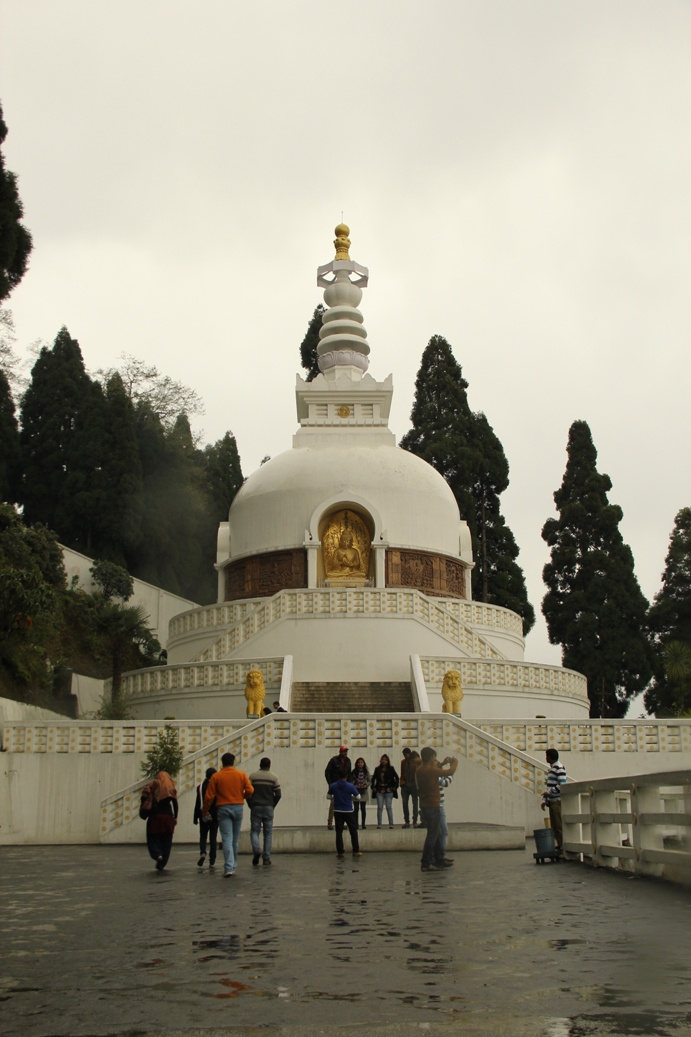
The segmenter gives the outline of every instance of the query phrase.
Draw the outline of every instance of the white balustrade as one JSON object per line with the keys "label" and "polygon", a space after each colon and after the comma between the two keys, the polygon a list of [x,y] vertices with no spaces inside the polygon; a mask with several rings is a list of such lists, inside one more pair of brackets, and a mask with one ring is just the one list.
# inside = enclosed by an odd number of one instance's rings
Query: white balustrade
{"label": "white balustrade", "polygon": [[561,792],[565,856],[597,866],[660,877],[691,886],[691,771],[685,770],[621,778],[566,784]]}

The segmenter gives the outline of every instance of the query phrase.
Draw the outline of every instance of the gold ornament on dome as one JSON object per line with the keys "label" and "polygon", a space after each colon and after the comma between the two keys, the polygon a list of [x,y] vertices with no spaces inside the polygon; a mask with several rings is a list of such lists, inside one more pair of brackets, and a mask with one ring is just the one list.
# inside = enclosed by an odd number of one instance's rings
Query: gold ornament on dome
{"label": "gold ornament on dome", "polygon": [[325,575],[328,580],[340,580],[365,579],[368,573],[371,542],[370,535],[365,524],[357,514],[348,510],[343,510],[332,517],[322,537],[322,546]]}
{"label": "gold ornament on dome", "polygon": [[343,223],[337,225],[334,232],[336,236],[334,243],[336,250],[335,261],[350,261],[349,248],[351,243],[349,237],[349,227]]}
{"label": "gold ornament on dome", "polygon": [[338,408],[337,413],[339,417],[344,418],[351,416],[351,410],[349,406],[345,405],[342,405]]}

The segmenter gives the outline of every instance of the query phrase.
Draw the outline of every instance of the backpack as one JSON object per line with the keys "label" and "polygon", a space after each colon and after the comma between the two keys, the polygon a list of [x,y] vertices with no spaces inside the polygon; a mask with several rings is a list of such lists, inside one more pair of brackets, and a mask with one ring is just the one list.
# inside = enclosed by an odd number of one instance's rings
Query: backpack
{"label": "backpack", "polygon": [[140,818],[146,820],[148,819],[152,812],[154,803],[154,796],[153,783],[149,783],[142,789],[139,812]]}

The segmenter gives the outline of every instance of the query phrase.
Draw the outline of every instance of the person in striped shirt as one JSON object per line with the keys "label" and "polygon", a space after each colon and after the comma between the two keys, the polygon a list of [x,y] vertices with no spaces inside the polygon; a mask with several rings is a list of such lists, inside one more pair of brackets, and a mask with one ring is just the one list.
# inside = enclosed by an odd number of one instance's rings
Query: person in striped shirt
{"label": "person in striped shirt", "polygon": [[554,833],[556,846],[559,856],[563,854],[562,816],[561,809],[561,785],[567,782],[566,768],[559,762],[559,752],[555,749],[551,748],[546,751],[545,755],[547,763],[551,765],[546,778],[546,786],[542,798],[541,809],[549,809],[550,823]]}

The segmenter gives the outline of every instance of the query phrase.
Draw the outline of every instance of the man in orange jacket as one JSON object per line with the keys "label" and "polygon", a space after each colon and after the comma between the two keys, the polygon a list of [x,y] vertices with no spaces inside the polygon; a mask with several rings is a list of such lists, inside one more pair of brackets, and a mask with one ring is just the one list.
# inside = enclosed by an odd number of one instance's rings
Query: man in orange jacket
{"label": "man in orange jacket", "polygon": [[254,789],[246,773],[234,767],[235,757],[233,753],[224,753],[221,760],[222,769],[211,776],[205,795],[203,811],[205,821],[210,814],[211,805],[215,802],[219,826],[221,832],[224,858],[224,877],[231,877],[235,872],[237,865],[238,847],[243,815],[243,802],[253,794]]}

